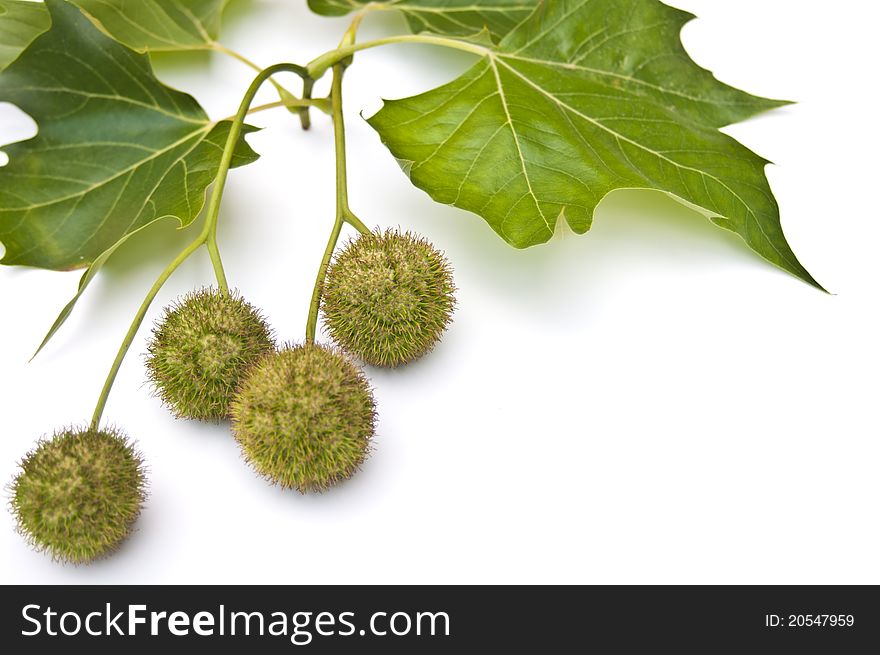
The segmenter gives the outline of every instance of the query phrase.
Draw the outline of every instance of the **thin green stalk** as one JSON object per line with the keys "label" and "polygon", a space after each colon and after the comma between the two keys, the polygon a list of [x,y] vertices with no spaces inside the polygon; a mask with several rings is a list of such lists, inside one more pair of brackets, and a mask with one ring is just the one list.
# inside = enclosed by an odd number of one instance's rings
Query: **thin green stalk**
{"label": "thin green stalk", "polygon": [[339,239],[344,222],[339,215],[335,221],[321,262],[311,298],[306,330],[306,342],[314,345],[317,331],[317,320],[320,304],[322,289],[325,277],[334,251]]}
{"label": "thin green stalk", "polygon": [[332,115],[336,164],[336,195],[337,217],[339,221],[345,220],[345,213],[349,210],[346,143],[342,93],[344,73],[345,69],[342,65],[338,65],[334,67],[331,91]]}
{"label": "thin green stalk", "polygon": [[366,5],[365,7],[356,13],[350,25],[343,36],[339,45],[341,47],[352,45],[356,42],[357,33],[366,15],[376,8],[374,5]]}
{"label": "thin green stalk", "polygon": [[321,78],[327,70],[351,56],[357,52],[385,45],[401,43],[416,43],[434,45],[465,51],[481,56],[492,55],[492,50],[475,43],[444,37],[421,34],[414,35],[400,35],[347,45],[343,45],[336,49],[323,54],[309,63],[306,67],[309,77],[316,80]]}
{"label": "thin green stalk", "polygon": [[219,286],[222,292],[228,293],[228,286],[217,243],[217,224],[225,186],[237,143],[240,137],[243,125],[254,99],[261,86],[275,74],[279,72],[294,72],[300,75],[304,72],[302,67],[292,64],[277,64],[261,71],[256,77],[246,92],[242,100],[238,111],[231,125],[215,181],[215,185],[208,208],[205,228],[208,251],[213,265]]}
{"label": "thin green stalk", "polygon": [[[292,108],[309,108],[313,107],[328,115],[332,112],[329,98],[305,99],[294,98],[290,100],[281,100],[252,107],[248,110],[248,116],[258,113],[281,107]],[[222,120],[233,121],[235,118],[235,114]]]}
{"label": "thin green stalk", "polygon": [[314,84],[315,84],[315,80],[310,77],[305,77],[303,80],[303,102],[309,104],[304,104],[299,110],[299,114],[303,131],[311,128],[310,106],[318,106],[311,103]]}
{"label": "thin green stalk", "polygon": [[345,221],[355,228],[359,232],[364,235],[372,234],[372,232],[350,209],[346,208],[344,217]]}
{"label": "thin green stalk", "polygon": [[336,216],[318,272],[312,294],[306,329],[306,343],[314,343],[317,329],[317,320],[320,304],[322,288],[333,253],[337,245],[344,224],[349,223],[364,234],[371,233],[369,229],[359,220],[349,208],[345,130],[342,97],[342,85],[345,66],[339,63],[334,67],[331,93],[332,117],[334,128],[336,164]]}
{"label": "thin green stalk", "polygon": [[224,268],[222,262],[217,241],[217,229],[215,223],[212,227],[205,243],[211,260],[220,291],[224,294],[229,295],[229,287]]}
{"label": "thin green stalk", "polygon": [[122,364],[145,317],[154,299],[165,283],[179,266],[202,246],[206,245],[212,262],[219,287],[224,293],[228,293],[228,285],[220,256],[217,240],[217,225],[222,197],[235,149],[241,134],[242,126],[258,90],[271,76],[279,72],[294,72],[303,77],[305,72],[303,68],[294,64],[278,64],[260,72],[246,92],[236,116],[233,120],[221,159],[204,226],[199,234],[161,273],[147,294],[132,322],[115,358],[104,384],[94,411],[91,423],[92,429],[98,429],[109,395]]}
{"label": "thin green stalk", "polygon": [[110,392],[126,355],[148,310],[156,296],[164,284],[178,267],[204,243],[204,239],[202,234],[195,240],[174,259],[159,276],[146,296],[133,320],[129,329],[121,345],[104,384],[92,417],[91,428],[97,431]]}
{"label": "thin green stalk", "polygon": [[[218,42],[211,43],[211,48],[235,59],[258,72],[264,70],[260,66],[243,55],[224,46]],[[276,84],[273,79],[273,84]]]}
{"label": "thin green stalk", "polygon": [[[213,42],[210,47],[216,51],[224,54],[240,62],[258,72],[264,70],[259,65],[241,54],[224,46],[218,42]],[[285,87],[272,78],[269,82],[274,86],[282,101],[291,100],[296,96]],[[293,106],[289,104],[284,104],[293,113],[301,113],[302,109],[298,108],[294,111]]]}

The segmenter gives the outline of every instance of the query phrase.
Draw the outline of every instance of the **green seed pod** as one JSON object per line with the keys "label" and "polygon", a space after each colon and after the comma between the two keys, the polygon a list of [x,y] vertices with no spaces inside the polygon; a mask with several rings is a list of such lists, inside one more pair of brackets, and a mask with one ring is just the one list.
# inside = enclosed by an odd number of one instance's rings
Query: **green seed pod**
{"label": "green seed pod", "polygon": [[375,406],[371,390],[362,372],[346,357],[338,351],[320,345],[306,345],[286,348],[263,358],[251,371],[233,402],[231,410],[233,432],[245,458],[260,475],[282,487],[295,489],[303,493],[323,490],[349,478],[357,471],[368,454],[375,427]]}
{"label": "green seed pod", "polygon": [[227,418],[232,397],[249,369],[258,359],[274,350],[272,334],[265,320],[254,307],[235,294],[226,294],[214,289],[203,289],[185,296],[182,301],[166,309],[164,317],[154,330],[148,349],[147,366],[149,377],[159,397],[178,417],[215,421]]}
{"label": "green seed pod", "polygon": [[11,507],[20,531],[36,549],[49,553],[54,559],[74,563],[86,563],[109,554],[130,534],[145,497],[146,483],[143,462],[123,434],[113,429],[66,429],[43,441],[20,462],[20,472],[11,484]]}
{"label": "green seed pod", "polygon": [[337,254],[329,271],[322,290],[322,307],[324,322],[330,336],[340,347],[371,365],[393,367],[413,361],[433,349],[450,321],[455,304],[452,274],[447,259],[428,242],[410,233],[389,230],[381,234],[362,235],[350,242]]}

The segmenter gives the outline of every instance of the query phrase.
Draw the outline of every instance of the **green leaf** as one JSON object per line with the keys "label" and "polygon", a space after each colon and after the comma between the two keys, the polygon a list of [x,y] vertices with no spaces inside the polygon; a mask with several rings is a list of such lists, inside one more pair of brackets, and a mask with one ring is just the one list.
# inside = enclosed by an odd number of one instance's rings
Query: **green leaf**
{"label": "green leaf", "polygon": [[[151,51],[156,52],[213,49],[219,36],[222,14],[229,0],[106,0],[71,0],[72,4],[79,6],[106,34],[135,50],[142,52]],[[49,28],[50,19],[44,3],[18,0],[0,0],[0,71],[12,62],[31,41]]]}
{"label": "green leaf", "polygon": [[[239,55],[224,48],[218,42],[223,13],[230,0],[69,0],[83,10],[101,30],[116,40],[139,52],[162,52],[208,50],[217,50],[241,59]],[[281,86],[275,85],[281,100],[291,100],[295,97]],[[301,115],[303,110],[291,106],[290,113]]]}
{"label": "green leaf", "polygon": [[394,9],[403,12],[412,32],[429,32],[440,35],[459,36],[468,36],[487,29],[495,40],[499,40],[530,15],[542,0],[388,0],[375,2],[370,0],[309,0],[309,7],[316,13],[329,16],[341,16],[369,5],[377,9]]}
{"label": "green leaf", "polygon": [[172,51],[209,49],[213,48],[219,35],[222,12],[230,0],[71,0],[91,17],[110,36],[137,51]]}
{"label": "green leaf", "polygon": [[517,248],[547,242],[562,218],[579,234],[590,228],[595,207],[611,190],[623,188],[659,189],[706,214],[713,222],[740,235],[752,249],[775,264],[814,285],[819,286],[793,254],[783,234],[777,205],[764,173],[766,161],[715,128],[783,103],[756,98],[721,84],[687,57],[679,40],[680,29],[692,16],[654,0],[557,0],[531,16],[456,81],[413,98],[389,101],[370,121],[415,184],[439,201],[477,213],[502,237]]}
{"label": "green leaf", "polygon": [[[182,227],[192,223],[204,205],[206,188],[214,180],[231,122],[212,123],[197,102],[190,96],[163,85],[155,78],[146,55],[135,53],[104,35],[76,8],[60,0],[47,1],[52,20],[52,29],[36,39],[0,76],[0,101],[13,102],[36,121],[40,130],[35,138],[6,147],[10,163],[0,169],[0,239],[7,249],[1,264],[33,266],[56,270],[88,267],[76,298],[63,312],[49,336],[53,335],[102,264],[128,237],[163,217],[177,217]],[[257,156],[241,138],[232,165],[239,166],[255,161]]]}
{"label": "green leaf", "polygon": [[44,6],[40,3],[28,2],[17,0],[0,0],[0,71],[7,67],[37,36],[49,28],[50,23],[49,18]]}

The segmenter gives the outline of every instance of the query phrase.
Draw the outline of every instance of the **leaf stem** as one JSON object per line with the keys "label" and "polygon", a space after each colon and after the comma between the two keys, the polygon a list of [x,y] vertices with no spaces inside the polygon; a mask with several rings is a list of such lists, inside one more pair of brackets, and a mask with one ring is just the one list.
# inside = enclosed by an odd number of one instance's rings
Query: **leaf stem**
{"label": "leaf stem", "polygon": [[311,120],[309,107],[314,106],[319,108],[326,112],[327,110],[312,102],[312,94],[315,81],[312,77],[303,77],[303,96],[302,103],[308,103],[302,106],[299,111],[302,129],[307,131],[311,126]]}
{"label": "leaf stem", "polygon": [[[209,46],[214,50],[231,57],[258,72],[263,71],[262,67],[257,64],[240,53],[224,46],[220,43],[215,41]],[[296,96],[285,87],[272,78],[269,82],[274,86],[282,101],[294,99]],[[285,104],[280,106],[286,106],[292,113],[296,113],[302,116],[303,108],[296,105]],[[303,129],[309,129],[304,125]],[[309,108],[305,108],[306,113]]]}
{"label": "leaf stem", "polygon": [[334,132],[334,140],[336,164],[336,183],[337,217],[341,220],[345,220],[345,214],[349,209],[346,144],[345,128],[343,110],[342,88],[345,68],[341,64],[334,67],[331,91],[332,117]]}
{"label": "leaf stem", "polygon": [[332,256],[337,244],[344,224],[348,223],[364,234],[369,234],[370,230],[364,224],[349,208],[345,130],[342,97],[342,85],[345,67],[341,62],[334,65],[331,93],[332,116],[334,128],[336,163],[336,215],[331,232],[316,278],[311,299],[306,329],[306,343],[314,343],[317,330],[317,321],[323,285]]}
{"label": "leaf stem", "polygon": [[361,233],[361,234],[366,235],[373,233],[350,209],[346,208],[344,215],[345,221]]}
{"label": "leaf stem", "polygon": [[397,35],[359,43],[343,45],[318,57],[308,64],[306,68],[309,76],[316,80],[321,78],[329,69],[357,52],[381,46],[402,43],[416,43],[440,46],[460,50],[481,56],[491,55],[492,51],[488,48],[475,43],[451,38],[422,34],[413,35]]}
{"label": "leaf stem", "polygon": [[217,237],[216,222],[205,242],[210,257],[220,291],[225,295],[229,295],[229,287],[218,246]]}
{"label": "leaf stem", "polygon": [[221,291],[228,294],[228,286],[217,243],[217,224],[225,186],[237,143],[240,137],[244,121],[261,86],[275,74],[279,72],[294,72],[302,76],[305,70],[298,65],[283,63],[265,68],[257,75],[243,97],[238,111],[232,122],[219,166],[207,212],[204,234],[209,253]]}
{"label": "leaf stem", "polygon": [[369,12],[376,8],[374,5],[367,5],[355,14],[350,25],[344,34],[338,47],[343,47],[353,45],[356,41],[357,33],[364,19]]}
{"label": "leaf stem", "polygon": [[[294,98],[289,100],[281,100],[256,106],[249,109],[248,115],[250,115],[281,107],[294,108],[313,107],[327,114],[331,114],[331,107],[329,98],[305,99]],[[222,120],[231,121],[235,119],[235,114]]]}
{"label": "leaf stem", "polygon": [[334,251],[339,239],[344,222],[338,215],[335,221],[323,255],[313,290],[313,293],[311,298],[306,330],[306,342],[314,345],[317,331],[317,320],[320,304],[322,289],[325,277]]}
{"label": "leaf stem", "polygon": [[237,60],[258,72],[263,69],[257,64],[243,55],[222,45],[221,43],[214,41],[216,42],[211,43],[211,48],[217,51],[227,55]]}
{"label": "leaf stem", "polygon": [[112,365],[103,387],[94,411],[90,427],[96,431],[99,427],[101,419],[108,397],[124,359],[151,304],[164,284],[178,267],[205,242],[201,235],[195,240],[174,259],[161,273],[146,296],[132,322]]}
{"label": "leaf stem", "polygon": [[256,94],[262,85],[273,75],[279,72],[294,72],[305,79],[305,68],[294,64],[279,64],[260,71],[246,92],[238,111],[232,122],[218,169],[208,209],[205,223],[200,233],[161,273],[147,294],[134,318],[118,351],[104,384],[94,411],[91,423],[93,430],[98,428],[111,390],[122,364],[145,317],[153,301],[165,283],[181,264],[205,244],[214,268],[218,284],[222,292],[229,293],[228,284],[219,251],[217,240],[217,227],[221,202],[225,185],[244,122]]}

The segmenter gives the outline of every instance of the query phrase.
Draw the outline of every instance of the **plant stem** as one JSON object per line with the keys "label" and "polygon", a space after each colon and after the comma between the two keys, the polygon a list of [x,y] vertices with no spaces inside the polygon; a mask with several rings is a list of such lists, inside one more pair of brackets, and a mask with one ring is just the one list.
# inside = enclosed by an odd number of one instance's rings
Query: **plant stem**
{"label": "plant stem", "polygon": [[239,61],[258,72],[262,71],[263,68],[243,55],[224,46],[218,42],[213,42],[210,47],[215,50],[231,57]]}
{"label": "plant stem", "polygon": [[346,208],[344,219],[348,223],[364,236],[373,233],[350,209]]}
{"label": "plant stem", "polygon": [[[248,116],[254,114],[281,107],[296,108],[313,107],[327,114],[331,114],[330,98],[304,99],[294,98],[289,100],[281,100],[256,106],[249,109]],[[222,120],[231,121],[235,120],[235,114]]]}
{"label": "plant stem", "polygon": [[225,295],[229,295],[229,288],[221,258],[217,241],[216,225],[214,225],[205,243],[212,263],[220,291]]}
{"label": "plant stem", "polygon": [[370,230],[359,220],[349,208],[345,130],[342,97],[342,88],[345,66],[337,63],[333,69],[333,79],[330,97],[331,101],[335,140],[336,170],[336,216],[318,272],[312,294],[306,329],[306,342],[312,344],[316,341],[317,320],[323,285],[332,256],[337,244],[344,224],[348,223],[364,234],[369,234]]}
{"label": "plant stem", "polygon": [[312,77],[303,77],[303,102],[309,104],[305,104],[300,108],[299,112],[302,128],[304,131],[310,129],[311,125],[309,106],[319,106],[311,102],[313,89],[315,81]]}
{"label": "plant stem", "polygon": [[357,33],[364,19],[369,12],[376,8],[374,5],[366,5],[365,7],[356,13],[350,25],[346,31],[338,47],[344,47],[352,45],[356,42]]}
{"label": "plant stem", "polygon": [[346,142],[343,109],[342,88],[345,68],[341,65],[334,66],[331,92],[332,116],[334,131],[334,140],[336,164],[336,191],[337,219],[341,221],[345,219],[345,214],[349,209]]}
{"label": "plant stem", "polygon": [[337,216],[325,249],[316,279],[311,298],[306,330],[306,342],[314,345],[317,331],[317,319],[320,305],[322,289],[324,281],[331,259],[339,238],[344,222]]}
{"label": "plant stem", "polygon": [[174,259],[159,276],[146,296],[132,322],[112,365],[101,392],[91,422],[91,428],[97,431],[109,395],[123,361],[152,302],[164,284],[178,267],[205,242],[201,235],[195,240]]}
{"label": "plant stem", "polygon": [[440,46],[460,50],[481,56],[491,55],[492,51],[486,47],[470,42],[444,37],[421,34],[414,35],[398,35],[364,42],[341,46],[318,57],[308,64],[306,68],[309,76],[316,80],[321,78],[327,70],[357,52],[385,45],[400,43],[419,43]]}
{"label": "plant stem", "polygon": [[106,379],[94,411],[91,423],[92,429],[98,429],[108,397],[122,364],[145,317],[154,299],[165,283],[179,266],[202,246],[206,245],[212,262],[219,287],[223,293],[229,293],[228,285],[217,242],[217,225],[222,197],[235,149],[240,137],[244,120],[259,89],[271,76],[279,72],[294,72],[305,79],[305,69],[294,64],[279,64],[260,71],[246,92],[238,111],[233,121],[225,144],[207,213],[205,224],[199,234],[162,272],[156,280],[139,308],[119,349]]}
{"label": "plant stem", "polygon": [[224,293],[228,293],[228,286],[217,243],[217,224],[225,186],[237,143],[240,137],[243,124],[255,97],[261,86],[275,74],[279,72],[293,72],[302,75],[303,71],[302,67],[292,64],[278,64],[260,71],[246,92],[241,102],[238,112],[232,122],[216,176],[215,185],[208,208],[205,229],[205,239],[220,289]]}
{"label": "plant stem", "polygon": [[[224,54],[233,58],[258,72],[264,70],[260,66],[240,53],[230,49],[215,41],[209,46],[214,50]],[[271,78],[270,83],[274,86],[282,101],[290,100],[296,97],[292,92],[275,80]],[[298,107],[294,112],[294,105],[286,104],[281,106],[286,106],[293,113],[297,113],[301,115],[302,109]]]}

